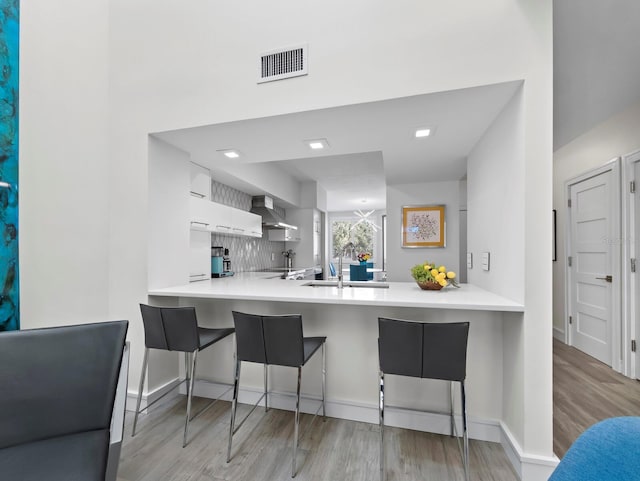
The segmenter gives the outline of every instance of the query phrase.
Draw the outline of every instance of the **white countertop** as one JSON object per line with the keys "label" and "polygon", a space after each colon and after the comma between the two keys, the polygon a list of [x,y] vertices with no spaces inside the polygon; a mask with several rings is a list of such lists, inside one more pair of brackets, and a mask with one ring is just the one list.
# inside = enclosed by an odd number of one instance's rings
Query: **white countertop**
{"label": "white countertop", "polygon": [[335,287],[317,287],[303,286],[310,280],[287,280],[270,278],[274,273],[254,272],[246,272],[230,277],[198,281],[182,285],[149,290],[148,294],[152,296],[161,296],[195,298],[232,299],[306,303],[431,308],[524,312],[524,305],[500,296],[470,284],[461,284],[460,288],[447,287],[439,291],[423,291],[413,282],[389,282],[389,288],[346,287],[342,289]]}

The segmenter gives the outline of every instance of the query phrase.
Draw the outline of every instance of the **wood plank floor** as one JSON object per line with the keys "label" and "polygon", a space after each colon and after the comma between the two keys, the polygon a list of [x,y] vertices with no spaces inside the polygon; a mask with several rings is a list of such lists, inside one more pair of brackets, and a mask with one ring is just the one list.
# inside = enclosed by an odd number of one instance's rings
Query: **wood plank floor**
{"label": "wood plank floor", "polygon": [[[274,409],[268,411],[258,408],[235,435],[231,463],[225,463],[229,428],[230,404],[225,402],[217,403],[190,424],[190,442],[185,449],[181,448],[185,406],[185,396],[178,396],[158,407],[154,406],[150,414],[140,418],[136,436],[131,438],[132,415],[128,412],[118,481],[291,481],[291,445],[293,434],[293,413]],[[317,417],[310,430],[305,433],[298,450],[298,481],[379,481],[379,431],[377,425],[329,418],[324,422]],[[429,480],[434,481],[463,480],[464,476],[457,441],[452,437],[389,427],[385,430],[387,481]],[[516,481],[517,477],[500,444],[470,440],[471,481]],[[302,434],[312,419],[312,415],[301,415]],[[204,404],[204,399],[194,399],[194,413]],[[240,405],[238,409],[238,417],[249,411],[248,407]]]}
{"label": "wood plank floor", "polygon": [[621,375],[603,363],[574,348],[554,339],[553,348],[553,386],[554,420],[553,424],[554,438],[554,453],[561,459],[571,444],[583,431],[596,422],[610,417],[623,416],[640,416],[640,382]]}
{"label": "wood plank floor", "polygon": [[[230,464],[225,463],[229,420],[229,403],[217,403],[192,423],[189,445],[183,449],[181,445],[185,408],[185,396],[177,396],[152,409],[149,415],[140,418],[138,435],[131,439],[132,414],[128,412],[118,481],[269,481],[290,480],[293,415],[289,412],[272,409],[266,414],[260,409],[256,410],[234,438],[233,458]],[[603,419],[616,416],[640,415],[640,382],[622,376],[604,364],[574,348],[554,340],[554,375],[553,380],[554,402],[554,453],[561,458],[573,442],[586,428]],[[326,422],[317,419],[301,441],[298,453],[298,474],[296,479],[300,481],[366,481],[379,479],[378,425],[328,418]],[[457,443],[453,438],[397,428],[387,428],[386,444],[387,480],[463,480],[463,475]],[[517,478],[500,445],[472,440],[470,444],[471,456],[471,479],[479,481],[513,481]],[[301,415],[301,432],[310,423],[311,415]],[[194,413],[207,401],[194,399]],[[239,406],[239,417],[248,407]]]}

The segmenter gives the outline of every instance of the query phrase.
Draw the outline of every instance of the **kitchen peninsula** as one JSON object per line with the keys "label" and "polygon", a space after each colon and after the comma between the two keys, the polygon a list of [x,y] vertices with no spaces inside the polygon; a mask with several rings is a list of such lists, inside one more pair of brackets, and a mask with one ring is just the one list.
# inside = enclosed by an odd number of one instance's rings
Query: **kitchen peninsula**
{"label": "kitchen peninsula", "polygon": [[[206,327],[231,326],[233,310],[265,314],[302,313],[305,336],[327,336],[327,412],[329,416],[377,423],[378,370],[377,347],[377,318],[381,316],[431,322],[471,321],[468,354],[468,397],[469,433],[472,438],[500,442],[509,438],[508,429],[501,421],[503,417],[503,398],[508,398],[511,387],[504,382],[503,324],[520,323],[524,309],[523,305],[472,285],[464,284],[459,289],[447,288],[440,291],[423,291],[414,282],[389,282],[387,288],[310,286],[308,280],[269,279],[268,273],[241,273],[233,278],[209,280],[149,290],[150,302],[167,305],[195,305],[200,323]],[[389,403],[414,408],[446,412],[448,404],[448,382],[409,379],[390,375]],[[390,425],[445,434],[449,433],[448,416],[441,414],[421,414],[416,411],[390,412],[385,421]],[[229,342],[225,352],[199,358],[202,373],[215,382],[229,382],[232,370],[233,342]],[[248,403],[257,399],[262,389],[263,375],[261,366],[244,363],[240,401]],[[283,368],[272,367],[269,375],[271,390],[283,394],[296,391],[291,377],[280,373]],[[306,367],[303,377],[303,393],[319,393],[320,379],[318,366]],[[270,404],[277,408],[293,410],[293,398],[275,394]],[[213,396],[219,391],[206,382],[196,388]],[[311,401],[301,406],[304,412],[316,411]]]}

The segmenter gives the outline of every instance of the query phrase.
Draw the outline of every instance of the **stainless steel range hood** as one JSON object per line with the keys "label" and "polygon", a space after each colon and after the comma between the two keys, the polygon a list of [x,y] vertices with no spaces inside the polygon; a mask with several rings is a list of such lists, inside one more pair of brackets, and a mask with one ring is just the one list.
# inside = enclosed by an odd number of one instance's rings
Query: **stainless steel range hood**
{"label": "stainless steel range hood", "polygon": [[252,209],[249,211],[262,217],[262,223],[264,228],[279,229],[292,229],[297,230],[297,226],[292,225],[287,223],[284,218],[277,212],[274,209],[273,199],[268,196],[256,196],[252,198]]}

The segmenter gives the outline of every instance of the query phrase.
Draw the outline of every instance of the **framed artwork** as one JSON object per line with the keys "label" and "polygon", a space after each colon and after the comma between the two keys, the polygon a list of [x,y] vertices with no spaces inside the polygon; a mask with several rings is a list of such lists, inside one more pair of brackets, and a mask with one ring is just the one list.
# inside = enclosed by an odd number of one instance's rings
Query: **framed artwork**
{"label": "framed artwork", "polygon": [[445,247],[445,205],[432,205],[428,206],[402,206],[402,248],[423,248],[433,247],[440,248]]}

